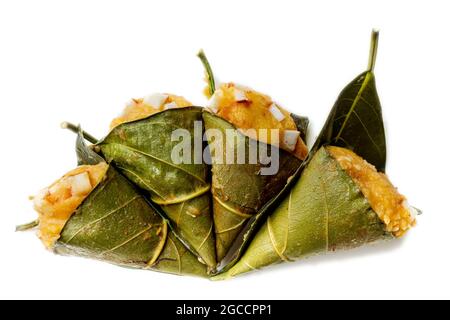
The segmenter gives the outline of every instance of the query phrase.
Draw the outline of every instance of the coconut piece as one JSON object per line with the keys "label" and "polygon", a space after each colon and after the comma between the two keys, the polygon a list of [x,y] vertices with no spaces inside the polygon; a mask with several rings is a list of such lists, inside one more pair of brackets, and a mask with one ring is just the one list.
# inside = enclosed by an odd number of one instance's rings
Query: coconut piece
{"label": "coconut piece", "polygon": [[234,90],[234,97],[236,102],[239,102],[248,101],[248,99],[245,92],[235,87]]}
{"label": "coconut piece", "polygon": [[68,178],[70,185],[72,194],[75,195],[83,195],[87,194],[92,190],[92,186],[90,182],[89,174],[88,172],[84,172],[77,175]]}
{"label": "coconut piece", "polygon": [[281,122],[282,121],[286,118],[285,116],[276,105],[276,104],[273,103],[269,108],[269,110],[275,119]]}
{"label": "coconut piece", "polygon": [[169,96],[169,95],[166,94],[157,93],[149,95],[148,95],[143,98],[143,102],[146,104],[155,108],[160,108],[167,100]]}
{"label": "coconut piece", "polygon": [[178,106],[176,102],[171,102],[164,105],[164,110],[178,108]]}
{"label": "coconut piece", "polygon": [[282,136],[281,147],[291,152],[295,150],[297,143],[298,140],[300,136],[300,132],[296,130],[285,130],[282,132]]}

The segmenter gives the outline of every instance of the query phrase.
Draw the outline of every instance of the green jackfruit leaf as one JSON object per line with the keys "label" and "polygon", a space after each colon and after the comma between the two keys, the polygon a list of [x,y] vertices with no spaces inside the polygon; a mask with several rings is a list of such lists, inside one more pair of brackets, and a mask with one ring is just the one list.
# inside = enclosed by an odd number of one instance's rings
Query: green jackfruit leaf
{"label": "green jackfruit leaf", "polygon": [[[378,32],[374,31],[372,35],[368,70],[360,75],[342,91],[331,111],[325,124],[308,157],[292,178],[289,185],[285,187],[277,198],[284,199],[282,203],[257,234],[248,248],[240,261],[239,254],[229,259],[228,268],[237,262],[238,264],[221,277],[224,278],[249,271],[247,264],[255,268],[261,267],[282,261],[293,260],[333,248],[356,246],[385,236],[379,225],[380,221],[373,216],[373,210],[368,215],[370,207],[365,211],[361,208],[345,217],[342,211],[329,211],[334,216],[340,216],[343,226],[350,226],[348,233],[341,233],[348,240],[334,241],[332,228],[329,234],[330,238],[324,237],[322,219],[324,213],[318,213],[324,202],[333,207],[340,196],[345,197],[348,185],[356,187],[352,180],[342,172],[321,171],[331,167],[332,160],[326,155],[326,151],[317,152],[325,145],[335,145],[350,149],[376,166],[379,171],[384,171],[386,159],[386,142],[380,102],[376,90],[373,71],[375,63],[378,43]],[[352,232],[360,227],[364,229],[364,218],[378,221],[373,225],[374,229],[366,228],[367,239],[356,237]],[[330,201],[318,186],[322,185],[327,188],[332,196]],[[340,205],[351,208],[354,203],[343,198]],[[340,174],[340,180],[333,182],[332,177]],[[327,178],[328,186],[324,184],[323,178]],[[336,228],[337,236],[343,230]],[[264,242],[268,235],[271,242]],[[324,250],[323,240],[328,243]],[[284,240],[280,242],[280,233]],[[328,173],[329,177],[321,176]],[[363,197],[360,193],[361,202]],[[253,239],[248,238],[247,242]]]}
{"label": "green jackfruit leaf", "polygon": [[349,249],[379,240],[393,238],[390,233],[385,232],[385,225],[378,217],[356,184],[323,146],[314,156],[290,194],[267,220],[257,234],[240,260],[227,272],[215,277],[216,280],[222,280],[278,263],[293,261],[322,253],[343,249]]}
{"label": "green jackfruit leaf", "polygon": [[[55,252],[62,254],[69,254],[93,258],[128,267],[153,269],[159,271],[177,274],[187,274],[199,276],[206,276],[206,266],[200,263],[196,257],[186,249],[169,228],[167,222],[134,186],[110,164],[104,179],[90,194],[83,202],[66,224],[56,245]],[[82,135],[80,133],[77,140],[77,153],[80,164],[96,164],[104,160],[85,145]]]}
{"label": "green jackfruit leaf", "polygon": [[174,163],[172,153],[180,142],[173,139],[172,135],[175,130],[181,130],[193,139],[197,133],[202,139],[202,109],[197,107],[184,108],[167,110],[137,121],[122,124],[113,129],[105,138],[96,145],[108,162],[113,164],[131,181],[142,189],[147,191],[152,201],[160,206],[169,219],[178,237],[211,268],[215,267],[216,261],[214,235],[212,218],[210,212],[210,197],[209,168],[203,161],[202,157],[198,159],[198,150],[202,151],[202,143],[191,142],[192,151],[189,157],[190,163]]}
{"label": "green jackfruit leaf", "polygon": [[[230,141],[222,141],[223,146],[211,152],[212,160],[212,186],[214,217],[217,251],[219,261],[225,257],[233,255],[240,251],[244,239],[250,237],[255,225],[255,221],[265,213],[260,210],[275,198],[301,164],[301,160],[283,150],[274,147],[279,154],[279,168],[275,174],[261,175],[261,169],[269,167],[258,161],[249,161],[251,152],[251,144],[257,145],[259,151],[263,148],[270,154],[270,147],[263,143],[255,141],[243,135],[229,122],[209,112],[204,112],[204,119],[207,138],[210,146],[216,144],[214,134],[216,132],[223,137],[232,132],[235,138],[232,143],[234,144],[234,150],[245,150],[245,161],[237,162],[237,152],[233,152],[234,161],[226,161],[226,144]],[[219,271],[227,264],[228,260],[223,260],[219,266]]]}
{"label": "green jackfruit leaf", "polygon": [[312,156],[322,145],[331,145],[343,147],[351,150],[373,165],[380,171],[384,172],[386,164],[386,142],[384,125],[380,101],[377,93],[375,81],[375,76],[373,72],[375,62],[378,39],[378,32],[373,32],[368,70],[359,75],[343,89],[331,111],[325,124],[311,152]]}

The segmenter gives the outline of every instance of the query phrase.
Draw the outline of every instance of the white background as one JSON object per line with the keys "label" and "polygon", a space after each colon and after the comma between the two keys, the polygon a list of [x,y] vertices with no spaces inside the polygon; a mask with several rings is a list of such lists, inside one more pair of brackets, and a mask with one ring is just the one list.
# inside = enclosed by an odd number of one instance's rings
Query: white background
{"label": "white background", "polygon": [[[0,248],[0,298],[112,298],[177,299],[220,298],[238,299],[362,298],[450,298],[449,213],[449,136],[450,8],[447,1],[192,1],[35,1],[7,0],[0,3],[0,53],[1,167]],[[203,70],[195,55],[198,49],[204,48],[219,79],[241,83],[269,94],[289,110],[311,117],[313,136],[317,134],[340,90],[366,67],[370,35],[373,26],[381,30],[376,76],[387,126],[389,152],[388,171],[391,179],[413,204],[424,211],[416,228],[403,240],[312,259],[274,268],[230,281],[214,283],[207,280],[124,269],[95,261],[54,256],[46,251],[33,233],[14,234],[14,225],[36,218],[27,197],[75,166],[74,135],[58,128],[62,119],[84,124],[84,128],[99,137],[105,134],[111,118],[118,114],[129,98],[162,91],[183,95],[196,104],[202,104]]]}

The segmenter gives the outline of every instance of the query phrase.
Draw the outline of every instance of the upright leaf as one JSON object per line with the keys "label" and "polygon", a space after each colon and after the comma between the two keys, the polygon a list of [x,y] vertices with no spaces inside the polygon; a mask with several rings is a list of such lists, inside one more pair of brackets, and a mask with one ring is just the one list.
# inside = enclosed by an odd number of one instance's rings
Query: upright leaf
{"label": "upright leaf", "polygon": [[339,146],[350,149],[362,157],[375,166],[381,171],[385,171],[386,159],[386,143],[384,125],[380,103],[376,88],[374,71],[378,39],[378,32],[373,31],[372,37],[369,64],[368,70],[359,75],[343,89],[331,111],[327,120],[312,150],[312,154],[323,145],[332,145]]}

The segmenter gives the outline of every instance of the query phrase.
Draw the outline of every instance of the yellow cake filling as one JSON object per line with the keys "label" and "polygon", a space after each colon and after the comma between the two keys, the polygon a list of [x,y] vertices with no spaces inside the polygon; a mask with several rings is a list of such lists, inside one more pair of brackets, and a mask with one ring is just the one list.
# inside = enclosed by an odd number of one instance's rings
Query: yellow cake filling
{"label": "yellow cake filling", "polygon": [[[227,83],[221,85],[210,99],[208,104],[208,108],[222,118],[230,122],[246,135],[254,139],[270,144],[276,145],[285,150],[292,153],[298,158],[302,160],[306,158],[308,151],[307,147],[302,139],[294,121],[289,112],[283,109],[268,96],[245,87],[239,86],[232,83]],[[277,137],[272,135],[270,129],[278,129]],[[261,129],[268,129],[262,132]]]}
{"label": "yellow cake filling", "polygon": [[416,210],[409,205],[405,197],[399,193],[389,180],[385,174],[377,172],[376,168],[350,150],[338,147],[331,146],[326,148],[332,156],[337,160],[340,165],[357,184],[368,201],[381,220],[385,223],[387,231],[392,233],[396,237],[401,237],[412,227],[416,224]]}
{"label": "yellow cake filling", "polygon": [[47,248],[51,249],[59,238],[64,226],[79,206],[92,191],[104,178],[108,167],[107,163],[99,163],[101,164],[81,166],[69,172],[50,186],[42,190],[33,198],[34,202],[34,207],[39,215],[39,225],[38,236]]}
{"label": "yellow cake filling", "polygon": [[183,97],[170,94],[158,94],[160,93],[147,96],[143,98],[136,99],[132,99],[127,105],[121,115],[113,120],[110,125],[111,129],[123,123],[137,120],[145,118],[151,115],[168,109],[177,108],[181,108],[191,106],[193,105]]}

